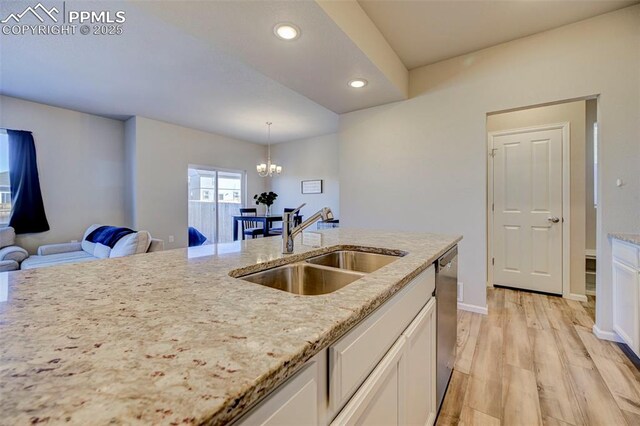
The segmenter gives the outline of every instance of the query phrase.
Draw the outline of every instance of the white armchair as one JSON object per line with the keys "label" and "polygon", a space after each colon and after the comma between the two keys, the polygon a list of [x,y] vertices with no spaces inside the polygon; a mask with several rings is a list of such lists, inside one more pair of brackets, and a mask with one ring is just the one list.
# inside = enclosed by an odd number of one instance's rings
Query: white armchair
{"label": "white armchair", "polygon": [[19,269],[20,264],[29,256],[28,252],[24,249],[15,245],[15,238],[16,236],[14,228],[7,226],[9,227],[0,228],[0,272],[16,270]]}

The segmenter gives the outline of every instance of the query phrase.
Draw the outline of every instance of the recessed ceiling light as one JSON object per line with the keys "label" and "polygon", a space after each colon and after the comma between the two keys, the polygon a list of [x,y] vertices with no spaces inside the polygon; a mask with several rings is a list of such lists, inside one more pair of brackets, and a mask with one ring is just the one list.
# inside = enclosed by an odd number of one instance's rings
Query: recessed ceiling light
{"label": "recessed ceiling light", "polygon": [[280,23],[274,27],[274,34],[281,39],[289,41],[299,38],[300,34],[300,29],[296,26],[290,23]]}
{"label": "recessed ceiling light", "polygon": [[363,79],[356,79],[352,80],[348,83],[350,87],[355,88],[360,88],[364,87],[368,84],[367,80]]}

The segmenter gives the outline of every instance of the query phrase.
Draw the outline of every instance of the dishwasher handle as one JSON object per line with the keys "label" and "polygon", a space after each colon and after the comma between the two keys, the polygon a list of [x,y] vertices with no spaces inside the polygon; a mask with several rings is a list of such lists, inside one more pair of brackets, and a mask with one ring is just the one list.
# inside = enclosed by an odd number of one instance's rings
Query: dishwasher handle
{"label": "dishwasher handle", "polygon": [[445,268],[450,268],[453,261],[458,254],[457,246],[455,246],[439,258],[437,262],[437,266],[436,270],[437,272]]}

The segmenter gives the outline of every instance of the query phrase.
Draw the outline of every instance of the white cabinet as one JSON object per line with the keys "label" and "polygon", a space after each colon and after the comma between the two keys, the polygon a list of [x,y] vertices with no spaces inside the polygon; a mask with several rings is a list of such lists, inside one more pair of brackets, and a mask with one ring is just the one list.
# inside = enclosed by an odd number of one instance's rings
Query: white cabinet
{"label": "white cabinet", "polygon": [[436,299],[431,299],[421,312],[403,334],[406,338],[405,349],[405,364],[406,378],[405,382],[406,389],[404,393],[406,401],[406,418],[404,424],[421,426],[433,424],[437,414],[436,373]]}
{"label": "white cabinet", "polygon": [[640,299],[640,293],[638,288],[640,284],[640,273],[638,265],[639,247],[616,240],[613,243],[613,268],[612,272],[613,292],[613,329],[619,336],[636,354],[640,356],[640,325],[639,321]]}
{"label": "white cabinet", "polygon": [[436,315],[436,300],[431,295],[435,287],[435,271],[433,266],[420,274],[395,295],[336,342],[316,355],[293,377],[283,384],[236,423],[243,425],[374,425],[432,425],[436,415]]}
{"label": "white cabinet", "polygon": [[344,425],[410,425],[421,426],[434,424],[436,413],[436,345],[435,313],[436,301],[433,297],[402,334],[335,419],[331,426]]}
{"label": "white cabinet", "polygon": [[330,411],[335,414],[343,407],[403,332],[415,318],[430,298],[435,285],[435,269],[431,267],[422,273],[382,306],[335,343],[329,347],[330,397]]}
{"label": "white cabinet", "polygon": [[326,363],[319,362],[319,359],[327,355],[325,350],[320,355],[307,363],[300,372],[295,375],[273,392],[261,403],[242,418],[238,424],[249,426],[257,425],[274,426],[310,426],[319,424],[322,419],[321,406],[325,398],[320,392],[323,387],[322,377],[326,372]]}
{"label": "white cabinet", "polygon": [[401,336],[380,362],[332,423],[332,426],[343,425],[347,426],[359,424],[366,425],[382,425],[391,426],[404,424],[405,400],[403,393],[406,388],[406,375],[404,369],[405,345],[406,339]]}

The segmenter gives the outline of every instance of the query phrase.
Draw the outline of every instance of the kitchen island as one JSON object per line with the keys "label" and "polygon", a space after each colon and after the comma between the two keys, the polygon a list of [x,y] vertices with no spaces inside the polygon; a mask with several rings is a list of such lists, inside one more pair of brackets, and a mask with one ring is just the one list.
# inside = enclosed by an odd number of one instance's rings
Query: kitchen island
{"label": "kitchen island", "polygon": [[[2,274],[0,281],[6,300],[0,302],[0,407],[2,425],[44,422],[74,424],[224,424],[238,418],[301,369],[304,364],[347,333],[428,268],[462,237],[415,233],[411,234],[342,229],[322,230],[319,247],[306,246],[297,238],[293,255],[283,255],[279,237],[168,251],[101,261]],[[332,293],[318,296],[296,295],[232,277],[247,274],[332,251],[338,248],[405,254],[392,263]]]}

